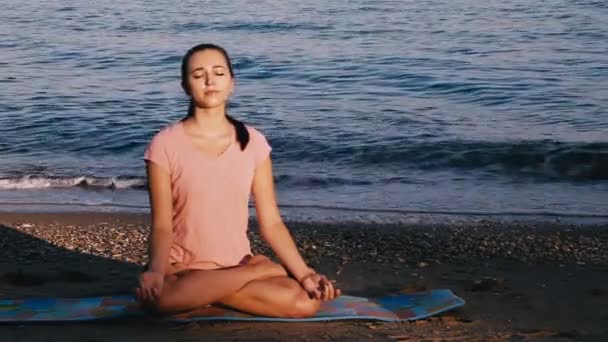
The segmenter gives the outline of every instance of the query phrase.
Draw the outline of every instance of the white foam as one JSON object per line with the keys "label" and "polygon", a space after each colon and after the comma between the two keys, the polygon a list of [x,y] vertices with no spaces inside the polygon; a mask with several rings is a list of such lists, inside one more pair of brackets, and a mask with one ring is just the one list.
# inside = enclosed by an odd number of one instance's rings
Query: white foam
{"label": "white foam", "polygon": [[32,189],[55,188],[67,188],[81,186],[104,188],[109,188],[126,189],[130,188],[141,187],[145,185],[145,180],[136,178],[132,179],[102,178],[89,177],[83,176],[63,178],[51,178],[27,175],[20,178],[16,178],[0,179],[0,189]]}

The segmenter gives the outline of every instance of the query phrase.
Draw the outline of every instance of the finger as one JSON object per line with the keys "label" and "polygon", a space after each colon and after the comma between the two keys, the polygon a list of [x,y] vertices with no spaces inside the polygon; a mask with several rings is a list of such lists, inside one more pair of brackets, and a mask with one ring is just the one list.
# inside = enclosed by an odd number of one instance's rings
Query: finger
{"label": "finger", "polygon": [[315,291],[315,299],[317,300],[321,300],[323,295],[321,290],[317,289]]}
{"label": "finger", "polygon": [[143,302],[147,302],[147,300],[146,291],[144,287],[139,287],[141,288],[138,288],[140,300]]}
{"label": "finger", "polygon": [[333,286],[334,292],[332,300],[338,298],[340,294],[340,290],[337,288],[336,287],[334,283]]}
{"label": "finger", "polygon": [[333,300],[335,297],[335,289],[333,285],[334,284],[330,282],[328,286],[329,287],[329,291],[328,300]]}
{"label": "finger", "polygon": [[325,283],[324,283],[322,279],[320,279],[318,285],[319,290],[320,294],[320,298],[322,301],[325,297],[327,292],[327,288]]}
{"label": "finger", "polygon": [[326,286],[327,289],[326,294],[325,300],[332,300],[334,295],[334,291],[333,286],[331,283],[328,283]]}
{"label": "finger", "polygon": [[336,286],[336,281],[334,280],[332,280],[332,284],[334,284],[334,288],[336,291],[336,298],[340,297],[342,294],[342,290]]}
{"label": "finger", "polygon": [[153,289],[151,288],[150,288],[146,289],[146,291],[147,297],[150,302],[153,302],[154,300],[154,296]]}
{"label": "finger", "polygon": [[327,289],[325,285],[322,285],[321,288],[322,288],[321,292],[321,296],[320,300],[326,300],[327,295],[328,293]]}
{"label": "finger", "polygon": [[135,290],[136,298],[140,301],[142,300],[141,291],[139,287],[138,286]]}
{"label": "finger", "polygon": [[147,294],[146,293],[146,289],[142,287],[139,288],[139,292],[140,300],[143,302],[148,302]]}
{"label": "finger", "polygon": [[315,291],[315,287],[310,286],[308,283],[305,283],[301,285],[307,293],[310,299],[315,299],[316,297]]}
{"label": "finger", "polygon": [[162,285],[160,286],[156,286],[158,287],[154,288],[154,293],[156,301],[157,300],[159,299],[162,293]]}
{"label": "finger", "polygon": [[320,283],[319,286],[320,298],[318,299],[323,300],[324,300],[326,292],[326,289],[324,284]]}
{"label": "finger", "polygon": [[157,287],[155,287],[151,289],[151,295],[154,301],[156,301],[158,299],[159,295],[159,291]]}
{"label": "finger", "polygon": [[330,281],[332,286],[333,292],[332,300],[336,298],[340,295],[340,291],[336,286],[336,281],[334,280],[332,280]]}

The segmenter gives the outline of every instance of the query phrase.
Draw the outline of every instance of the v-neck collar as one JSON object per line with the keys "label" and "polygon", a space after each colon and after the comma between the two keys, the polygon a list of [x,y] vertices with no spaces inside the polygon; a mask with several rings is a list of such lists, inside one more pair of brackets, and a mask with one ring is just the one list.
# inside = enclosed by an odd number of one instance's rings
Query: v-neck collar
{"label": "v-neck collar", "polygon": [[209,154],[203,151],[195,145],[191,138],[186,131],[183,120],[178,123],[180,132],[187,143],[197,154],[205,159],[212,161],[216,161],[221,159],[228,154],[235,144],[235,139],[231,139],[230,144],[225,148],[223,152],[216,156],[209,155]]}

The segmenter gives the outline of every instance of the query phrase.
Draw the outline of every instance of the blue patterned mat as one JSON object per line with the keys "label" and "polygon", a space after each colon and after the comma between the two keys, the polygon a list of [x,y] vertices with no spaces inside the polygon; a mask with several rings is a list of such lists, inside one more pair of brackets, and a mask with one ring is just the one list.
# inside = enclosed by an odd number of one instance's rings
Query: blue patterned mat
{"label": "blue patterned mat", "polygon": [[[344,295],[331,302],[324,302],[320,309],[314,317],[302,319],[287,319],[256,316],[218,306],[208,306],[183,314],[165,317],[170,321],[181,322],[208,320],[273,321],[321,321],[355,319],[390,321],[404,321],[420,319],[465,305],[464,300],[456,296],[449,290],[432,290],[425,292],[406,294],[396,294],[372,299]],[[141,316],[145,314],[140,308],[133,296],[118,296],[111,296],[76,298],[37,298],[18,300],[10,299],[0,300],[0,323],[89,321],[134,316]]]}

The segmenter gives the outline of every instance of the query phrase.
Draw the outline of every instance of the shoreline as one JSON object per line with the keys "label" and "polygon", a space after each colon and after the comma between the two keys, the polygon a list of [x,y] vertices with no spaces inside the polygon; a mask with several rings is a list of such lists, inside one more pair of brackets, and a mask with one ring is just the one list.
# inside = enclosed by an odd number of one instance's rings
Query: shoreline
{"label": "shoreline", "polygon": [[[455,212],[441,212],[391,209],[383,210],[364,210],[310,206],[295,207],[287,205],[278,207],[285,222],[299,224],[350,225],[391,226],[485,226],[489,224],[511,226],[528,226],[532,228],[536,226],[574,227],[608,227],[608,215],[567,213],[562,215],[555,213],[546,214],[529,212],[511,213]],[[15,220],[26,217],[30,219],[53,217],[76,217],[83,215],[95,217],[106,216],[132,221],[136,216],[142,220],[149,216],[150,208],[135,206],[129,209],[87,210],[90,206],[85,204],[75,206],[82,209],[66,209],[70,205],[61,205],[52,209],[47,208],[43,210],[38,206],[32,206],[28,205],[7,205],[0,208],[0,217]],[[249,206],[250,223],[256,224],[254,206]],[[111,205],[95,208],[117,208]],[[21,210],[14,209],[19,206]]]}
{"label": "shoreline", "polygon": [[[95,341],[138,340],[146,335],[153,340],[197,337],[202,336],[237,340],[254,336],[263,340],[390,340],[411,341],[447,338],[464,341],[523,339],[528,340],[547,339],[553,341],[605,340],[608,334],[605,324],[608,317],[608,225],[576,225],[561,223],[526,224],[482,221],[473,224],[454,225],[420,224],[387,224],[287,222],[301,253],[310,265],[336,281],[347,295],[377,296],[389,293],[447,287],[467,302],[463,308],[424,320],[410,323],[387,323],[348,321],[308,324],[197,323],[177,328],[167,324],[111,322],[102,324],[110,328]],[[150,222],[148,214],[116,213],[0,213],[0,297],[17,298],[40,296],[68,297],[130,292],[134,287],[137,273],[145,260],[147,234]],[[21,337],[23,341],[35,341],[51,333],[61,339],[84,339],[95,334],[101,325],[96,323],[68,324],[69,328],[37,324],[27,331],[8,325],[0,326],[0,336]],[[250,237],[254,253],[270,254],[270,250],[257,233],[255,222],[251,221]]]}

